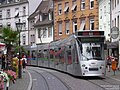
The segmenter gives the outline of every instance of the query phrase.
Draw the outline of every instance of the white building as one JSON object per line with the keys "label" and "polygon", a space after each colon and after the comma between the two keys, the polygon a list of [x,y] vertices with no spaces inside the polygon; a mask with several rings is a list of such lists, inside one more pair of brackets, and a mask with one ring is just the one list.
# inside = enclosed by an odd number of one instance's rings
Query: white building
{"label": "white building", "polygon": [[29,15],[28,10],[29,10],[28,7],[29,3],[28,5],[28,0],[2,0],[0,3],[0,27],[6,26],[10,26],[10,27],[14,29],[12,30],[16,30],[16,21],[17,23],[20,19],[20,23],[21,22],[23,23],[23,27],[21,32],[20,35],[21,45],[28,45],[28,21],[27,19]]}
{"label": "white building", "polygon": [[110,0],[99,0],[99,29],[100,31],[104,31],[105,33],[106,41],[110,41],[110,12],[111,14],[110,9]]}
{"label": "white building", "polygon": [[[111,27],[115,27],[114,26],[118,28],[119,29],[120,29],[120,0],[111,0],[111,11],[112,9],[111,13],[112,11],[111,16],[111,24],[112,22]],[[119,56],[119,69],[120,67],[120,30],[119,30],[119,34],[118,38],[114,39],[112,39],[113,44],[115,42],[117,42],[117,47],[118,45],[117,49],[113,50],[113,52],[118,58]]]}
{"label": "white building", "polygon": [[32,57],[35,56],[36,58],[37,53],[34,51],[38,49],[39,48],[36,48],[42,45],[42,44],[49,43],[52,41],[53,41],[54,32],[52,31],[54,31],[53,26],[54,28],[53,19],[54,21],[53,16],[53,1],[51,0],[43,0],[39,5],[35,11],[30,15],[28,19],[29,25],[29,31],[30,29],[29,34],[29,44],[30,42],[29,49]]}

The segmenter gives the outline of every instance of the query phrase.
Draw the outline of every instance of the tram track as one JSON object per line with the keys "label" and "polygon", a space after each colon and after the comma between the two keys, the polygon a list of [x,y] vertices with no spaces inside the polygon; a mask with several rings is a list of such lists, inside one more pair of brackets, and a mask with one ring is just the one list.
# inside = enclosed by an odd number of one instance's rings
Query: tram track
{"label": "tram track", "polygon": [[[46,72],[49,73],[61,81],[68,89],[68,90],[72,90],[70,86],[69,88],[69,85],[68,85],[58,77],[52,73],[50,72]],[[43,69],[38,68],[40,69],[38,70],[42,70]],[[43,70],[43,71],[47,71],[45,70]]]}
{"label": "tram track", "polygon": [[[37,74],[39,74],[44,80],[45,81],[47,87],[48,87],[47,90],[73,90],[64,82],[60,78],[50,72],[47,71],[42,69],[43,69],[35,68],[34,69],[32,68],[32,69],[28,69],[37,73]],[[51,83],[53,83],[52,85]],[[51,81],[50,80],[51,80]],[[56,85],[55,85],[56,84]],[[55,87],[56,86],[56,87]]]}
{"label": "tram track", "polygon": [[[40,77],[42,77],[42,78],[44,82],[44,85],[48,88],[45,90],[50,90],[49,87],[48,83],[44,76],[40,73],[38,73],[36,70],[30,69],[29,70],[34,72],[38,74],[39,74]],[[32,86],[31,90],[33,90],[33,84],[32,82]],[[32,81],[36,80],[34,79],[33,77]]]}
{"label": "tram track", "polygon": [[120,88],[119,89],[120,85],[120,82],[115,80],[108,77],[104,78],[100,78],[96,79],[86,79],[87,81],[91,83],[104,89],[105,90],[119,90]]}

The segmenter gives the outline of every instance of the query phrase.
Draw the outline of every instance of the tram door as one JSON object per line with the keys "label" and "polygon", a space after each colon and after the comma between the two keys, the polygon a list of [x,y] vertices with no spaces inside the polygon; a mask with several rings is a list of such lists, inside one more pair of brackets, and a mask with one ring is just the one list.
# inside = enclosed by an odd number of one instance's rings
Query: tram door
{"label": "tram door", "polygon": [[68,72],[72,74],[73,70],[72,59],[72,51],[71,47],[73,46],[69,45],[67,46],[66,47],[66,55],[65,53],[66,57],[66,68],[67,72]]}
{"label": "tram door", "polygon": [[74,75],[76,75],[80,74],[80,67],[78,57],[78,52],[77,54],[78,47],[77,49],[76,44],[74,44],[72,50],[73,48],[72,52],[73,50],[72,54],[73,54],[72,58],[73,56],[73,71]]}

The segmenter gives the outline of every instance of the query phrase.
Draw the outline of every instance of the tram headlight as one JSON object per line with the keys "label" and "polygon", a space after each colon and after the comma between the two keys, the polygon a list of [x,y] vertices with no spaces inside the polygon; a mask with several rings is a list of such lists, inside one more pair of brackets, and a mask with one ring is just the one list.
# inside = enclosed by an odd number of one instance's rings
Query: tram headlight
{"label": "tram headlight", "polygon": [[85,67],[87,65],[83,64],[82,67]]}

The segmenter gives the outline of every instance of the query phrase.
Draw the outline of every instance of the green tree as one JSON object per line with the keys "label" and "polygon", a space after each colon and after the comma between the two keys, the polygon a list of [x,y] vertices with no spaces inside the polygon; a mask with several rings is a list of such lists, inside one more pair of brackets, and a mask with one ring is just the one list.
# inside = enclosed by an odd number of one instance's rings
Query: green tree
{"label": "green tree", "polygon": [[13,51],[11,51],[13,47],[18,46],[17,43],[18,45],[19,37],[18,33],[19,35],[19,33],[11,28],[9,27],[4,27],[0,29],[0,39],[2,39],[2,42],[6,44],[7,52],[7,57],[8,55],[7,59],[10,61],[11,61],[12,55],[11,56],[12,52]]}

